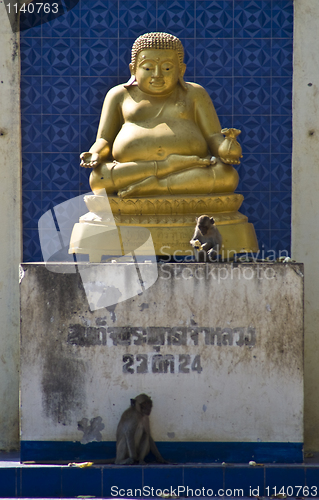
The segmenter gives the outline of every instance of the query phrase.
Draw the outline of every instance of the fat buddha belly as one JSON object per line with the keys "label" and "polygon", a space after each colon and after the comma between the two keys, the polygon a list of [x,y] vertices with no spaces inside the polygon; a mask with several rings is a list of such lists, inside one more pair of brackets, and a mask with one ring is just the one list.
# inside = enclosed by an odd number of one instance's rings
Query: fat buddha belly
{"label": "fat buddha belly", "polygon": [[196,155],[200,157],[204,157],[208,155],[208,151],[206,142],[198,126],[193,122],[186,120],[180,120],[179,122],[169,123],[161,123],[151,128],[149,125],[129,123],[124,124],[115,139],[112,152],[114,159],[120,162],[151,160],[159,160],[167,158],[170,154],[191,155]]}

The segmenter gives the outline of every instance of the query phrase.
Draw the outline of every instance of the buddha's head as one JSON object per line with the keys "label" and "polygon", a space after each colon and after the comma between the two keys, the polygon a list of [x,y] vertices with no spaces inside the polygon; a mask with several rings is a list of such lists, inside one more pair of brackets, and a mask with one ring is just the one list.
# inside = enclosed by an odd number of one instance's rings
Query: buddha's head
{"label": "buddha's head", "polygon": [[130,66],[131,78],[128,83],[130,86],[135,80],[140,89],[147,93],[155,95],[164,95],[170,93],[176,86],[179,82],[184,89],[186,88],[183,78],[185,72],[186,66],[183,61],[184,55],[184,50],[181,41],[176,37],[170,34],[159,32],[155,32],[145,34],[137,38],[132,47],[132,53]]}

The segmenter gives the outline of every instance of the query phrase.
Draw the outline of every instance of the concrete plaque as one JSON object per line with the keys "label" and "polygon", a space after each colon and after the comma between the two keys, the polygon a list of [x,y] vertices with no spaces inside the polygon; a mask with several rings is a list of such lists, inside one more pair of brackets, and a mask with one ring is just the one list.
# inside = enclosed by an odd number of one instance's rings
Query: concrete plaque
{"label": "concrete plaque", "polygon": [[[151,422],[154,439],[165,448],[167,458],[173,458],[180,445],[192,443],[193,450],[209,443],[219,443],[239,449],[248,445],[259,446],[292,447],[299,450],[294,461],[301,459],[303,436],[303,267],[299,264],[153,264],[82,264],[50,265],[49,271],[44,264],[23,264],[24,276],[21,283],[21,440],[26,459],[31,460],[36,449],[75,442],[84,447],[92,443],[105,444],[103,456],[114,452],[115,431],[121,414],[128,407],[131,398],[143,391],[154,399]],[[210,462],[221,458],[212,454]],[[198,453],[197,460],[207,460]],[[70,450],[67,459],[74,458]],[[106,446],[111,443],[112,451]]]}

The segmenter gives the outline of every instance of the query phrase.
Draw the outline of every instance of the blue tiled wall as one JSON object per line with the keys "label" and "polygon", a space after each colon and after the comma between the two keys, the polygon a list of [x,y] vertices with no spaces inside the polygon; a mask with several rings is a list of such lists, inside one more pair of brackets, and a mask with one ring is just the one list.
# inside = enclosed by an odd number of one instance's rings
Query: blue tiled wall
{"label": "blue tiled wall", "polygon": [[[21,95],[22,117],[24,261],[41,261],[42,257],[37,230],[38,219],[46,210],[68,199],[89,191],[88,171],[79,168],[79,153],[88,149],[95,139],[103,98],[109,88],[128,79],[131,44],[137,36],[148,31],[168,31],[180,37],[185,47],[187,68],[185,80],[198,82],[208,90],[214,103],[223,127],[233,126],[242,130],[240,138],[245,158],[239,168],[240,180],[238,191],[246,197],[241,210],[254,223],[261,250],[290,250],[291,172],[292,126],[291,121],[293,0],[80,0],[73,8],[59,17],[21,32]],[[23,16],[25,22],[32,26],[32,17]]]}

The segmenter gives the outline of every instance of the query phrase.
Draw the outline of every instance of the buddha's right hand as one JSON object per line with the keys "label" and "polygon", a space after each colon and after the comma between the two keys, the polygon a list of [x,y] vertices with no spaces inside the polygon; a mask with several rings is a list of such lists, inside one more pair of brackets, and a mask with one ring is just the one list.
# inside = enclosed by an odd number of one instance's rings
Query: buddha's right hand
{"label": "buddha's right hand", "polygon": [[83,152],[80,156],[80,166],[86,168],[96,168],[100,162],[101,161],[100,156],[98,153]]}

